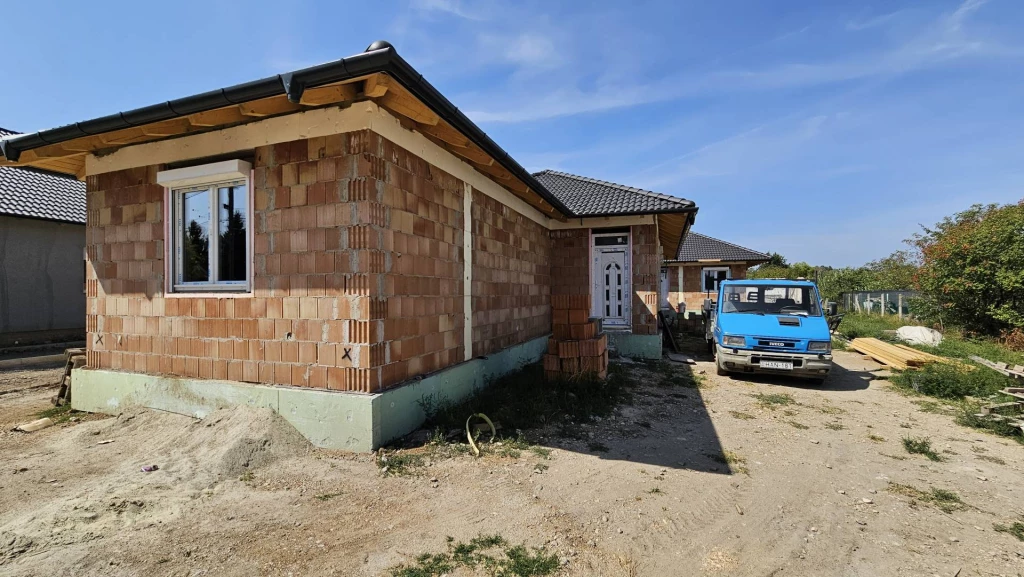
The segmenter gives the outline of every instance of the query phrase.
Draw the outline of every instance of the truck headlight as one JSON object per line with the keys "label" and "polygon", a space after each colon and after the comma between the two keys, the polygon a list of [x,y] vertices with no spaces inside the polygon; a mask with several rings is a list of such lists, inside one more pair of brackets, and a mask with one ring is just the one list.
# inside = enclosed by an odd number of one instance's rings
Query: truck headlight
{"label": "truck headlight", "polygon": [[811,351],[827,352],[831,349],[831,342],[809,342],[808,346],[808,350]]}
{"label": "truck headlight", "polygon": [[745,338],[741,336],[723,336],[723,344],[726,346],[738,346],[740,347],[745,346]]}

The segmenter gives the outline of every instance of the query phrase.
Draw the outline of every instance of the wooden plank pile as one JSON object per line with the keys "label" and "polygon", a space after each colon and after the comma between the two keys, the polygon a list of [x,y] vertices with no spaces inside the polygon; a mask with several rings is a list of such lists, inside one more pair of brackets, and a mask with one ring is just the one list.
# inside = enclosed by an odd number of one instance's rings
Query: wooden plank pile
{"label": "wooden plank pile", "polygon": [[934,355],[903,345],[888,343],[875,338],[855,338],[850,343],[850,347],[882,364],[891,368],[902,370],[917,368],[933,362],[943,362],[947,363],[954,362],[950,359]]}
{"label": "wooden plank pile", "polygon": [[982,407],[980,413],[975,414],[976,417],[990,421],[1001,422],[1005,422],[1011,427],[1024,433],[1024,388],[1015,388],[1011,387],[999,391],[1003,394],[1017,399],[1009,402],[992,404]]}
{"label": "wooden plank pile", "polygon": [[1018,365],[1011,367],[1006,363],[1000,362],[993,362],[978,356],[970,356],[971,360],[983,365],[1012,378],[1019,379],[1024,379],[1024,366]]}

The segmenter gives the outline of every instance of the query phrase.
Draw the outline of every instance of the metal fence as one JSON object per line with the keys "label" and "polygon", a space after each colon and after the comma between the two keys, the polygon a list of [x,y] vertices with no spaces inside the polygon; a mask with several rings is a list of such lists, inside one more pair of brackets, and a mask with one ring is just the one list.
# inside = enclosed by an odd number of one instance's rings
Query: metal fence
{"label": "metal fence", "polygon": [[840,302],[846,312],[868,314],[904,316],[909,314],[909,300],[920,295],[915,291],[865,291],[841,293]]}

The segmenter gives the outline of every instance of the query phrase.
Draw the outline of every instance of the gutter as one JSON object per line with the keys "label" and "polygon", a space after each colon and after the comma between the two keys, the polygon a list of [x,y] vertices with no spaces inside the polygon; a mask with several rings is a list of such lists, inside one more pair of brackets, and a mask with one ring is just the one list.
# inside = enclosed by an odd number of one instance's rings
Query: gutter
{"label": "gutter", "polygon": [[291,102],[299,102],[305,89],[379,72],[388,73],[433,111],[462,133],[505,168],[567,217],[577,216],[560,201],[407,63],[387,41],[375,41],[362,53],[335,61],[246,83],[43,131],[0,139],[0,153],[9,160],[17,162],[22,152],[75,139],[182,117],[219,108],[285,94]]}

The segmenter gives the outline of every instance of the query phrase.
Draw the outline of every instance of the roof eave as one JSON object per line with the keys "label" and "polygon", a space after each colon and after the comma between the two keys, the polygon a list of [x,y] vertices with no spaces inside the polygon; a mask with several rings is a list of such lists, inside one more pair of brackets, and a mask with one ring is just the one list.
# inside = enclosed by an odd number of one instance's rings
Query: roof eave
{"label": "roof eave", "polygon": [[9,160],[17,161],[22,152],[75,139],[158,122],[283,94],[291,101],[299,102],[305,89],[379,72],[392,76],[429,108],[444,119],[566,217],[576,216],[556,197],[408,64],[389,43],[380,43],[383,47],[331,62],[250,82],[65,126],[0,140],[0,153]]}

